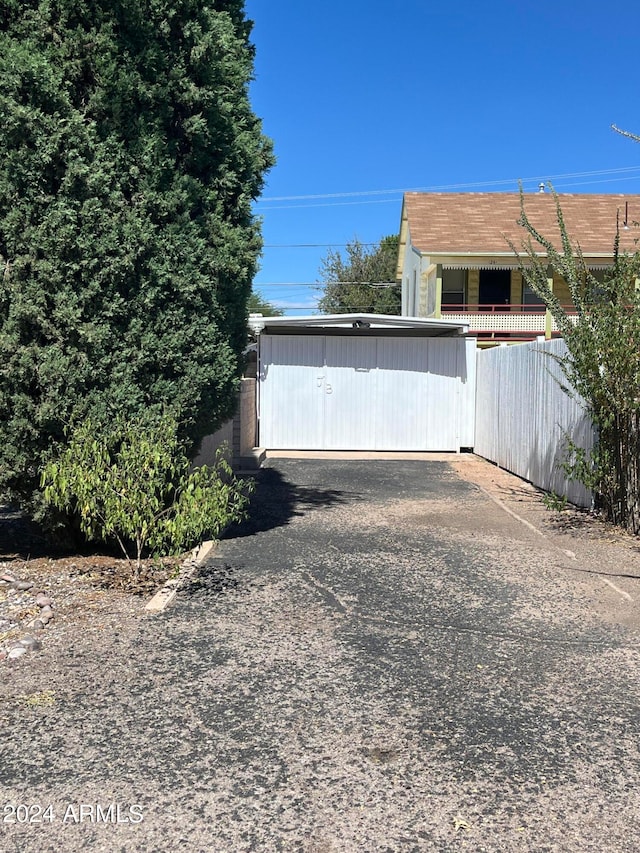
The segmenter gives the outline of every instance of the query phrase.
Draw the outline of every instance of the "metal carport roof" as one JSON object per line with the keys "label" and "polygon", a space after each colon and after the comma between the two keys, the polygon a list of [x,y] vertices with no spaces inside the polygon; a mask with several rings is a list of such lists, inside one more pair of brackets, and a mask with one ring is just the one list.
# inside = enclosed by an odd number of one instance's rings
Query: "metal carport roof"
{"label": "metal carport roof", "polygon": [[414,336],[425,336],[430,337],[460,335],[468,334],[469,324],[438,319],[362,313],[315,315],[296,317],[291,316],[265,317],[258,315],[250,315],[249,323],[254,333],[267,332],[274,334],[292,332],[299,334],[305,330],[321,330],[325,334],[340,333],[380,333],[381,330],[410,332]]}

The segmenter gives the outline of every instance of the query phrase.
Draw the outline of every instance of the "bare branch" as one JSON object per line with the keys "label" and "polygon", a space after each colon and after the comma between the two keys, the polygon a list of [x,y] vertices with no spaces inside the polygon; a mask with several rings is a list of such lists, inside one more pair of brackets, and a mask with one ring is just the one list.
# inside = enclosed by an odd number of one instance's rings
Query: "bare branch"
{"label": "bare branch", "polygon": [[623,130],[619,128],[613,123],[610,128],[617,133],[636,142],[640,142],[640,136],[634,134],[628,131]]}

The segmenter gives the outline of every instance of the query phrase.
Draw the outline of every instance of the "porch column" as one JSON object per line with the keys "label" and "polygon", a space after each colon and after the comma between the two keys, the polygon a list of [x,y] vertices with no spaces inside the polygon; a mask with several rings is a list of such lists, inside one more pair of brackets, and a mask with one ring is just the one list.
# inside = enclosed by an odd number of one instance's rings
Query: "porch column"
{"label": "porch column", "polygon": [[[550,340],[552,336],[552,316],[547,306],[545,313],[545,339]],[[547,267],[547,283],[550,291],[553,292],[554,286],[553,268],[550,266]]]}
{"label": "porch column", "polygon": [[[521,306],[523,302],[523,290],[522,275],[519,270],[511,270],[510,289],[510,306],[516,306]],[[518,311],[522,311],[522,307],[518,307]],[[515,310],[511,307],[510,310]]]}
{"label": "porch column", "polygon": [[437,318],[441,318],[442,294],[442,283],[443,276],[441,263],[436,265],[436,292],[435,309],[434,316]]}
{"label": "porch column", "polygon": [[479,269],[471,269],[468,271],[467,288],[467,292],[465,295],[465,303],[469,306],[477,306],[479,302],[479,276],[480,272]]}

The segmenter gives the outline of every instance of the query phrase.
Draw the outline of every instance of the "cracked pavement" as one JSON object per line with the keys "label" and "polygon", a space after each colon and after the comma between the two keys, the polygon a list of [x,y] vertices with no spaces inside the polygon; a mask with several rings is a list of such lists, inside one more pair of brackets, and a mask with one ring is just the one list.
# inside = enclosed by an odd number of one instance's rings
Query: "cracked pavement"
{"label": "cracked pavement", "polygon": [[[50,647],[23,667],[12,667],[0,690],[4,737],[0,746],[0,792],[9,812],[19,804],[51,805],[52,821],[2,823],[0,845],[6,851],[114,850],[257,851],[633,851],[640,845],[640,728],[638,628],[635,603],[640,597],[640,557],[635,549],[544,528],[544,514],[533,493],[523,501],[516,487],[502,499],[517,513],[511,515],[446,461],[272,460],[260,473],[251,518],[222,542],[164,613],[150,616],[140,607],[120,611],[100,629]],[[81,821],[69,804],[92,806]],[[602,571],[616,575],[615,588],[601,581]],[[121,806],[100,820],[111,802]]]}

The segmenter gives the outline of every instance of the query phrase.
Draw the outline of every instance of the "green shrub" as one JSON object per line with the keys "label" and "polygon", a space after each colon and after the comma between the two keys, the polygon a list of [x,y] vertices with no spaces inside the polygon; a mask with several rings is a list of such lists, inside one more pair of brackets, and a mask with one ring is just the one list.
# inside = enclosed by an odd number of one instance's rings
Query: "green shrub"
{"label": "green shrub", "polygon": [[135,553],[136,571],[140,569],[143,554],[163,555],[181,553],[199,543],[203,537],[217,538],[229,524],[243,519],[253,483],[236,479],[222,453],[218,452],[214,467],[204,466],[191,471],[186,453],[178,438],[178,424],[172,416],[165,415],[153,420],[140,416],[133,419],[116,418],[109,426],[87,420],[69,434],[67,445],[58,458],[45,464],[41,479],[45,503],[77,517],[82,534],[90,541],[117,541],[129,561]]}
{"label": "green shrub", "polygon": [[543,503],[548,510],[560,513],[567,509],[568,503],[567,496],[559,495],[553,491],[545,492],[542,497]]}
{"label": "green shrub", "polygon": [[[580,396],[596,430],[597,440],[593,451],[585,451],[567,439],[563,469],[570,478],[582,482],[594,495],[597,507],[602,509],[607,519],[626,528],[632,534],[640,534],[640,353],[640,250],[627,255],[620,250],[620,233],[617,226],[613,246],[613,263],[601,282],[594,276],[578,244],[572,244],[564,222],[560,199],[556,196],[556,217],[561,239],[562,251],[536,229],[526,215],[526,200],[523,194],[521,205],[521,223],[528,237],[521,269],[526,282],[547,307],[566,343],[567,355],[555,357],[568,381],[561,386],[568,394]],[[570,315],[561,304],[549,284],[549,268],[562,277],[569,289],[574,309]]]}

